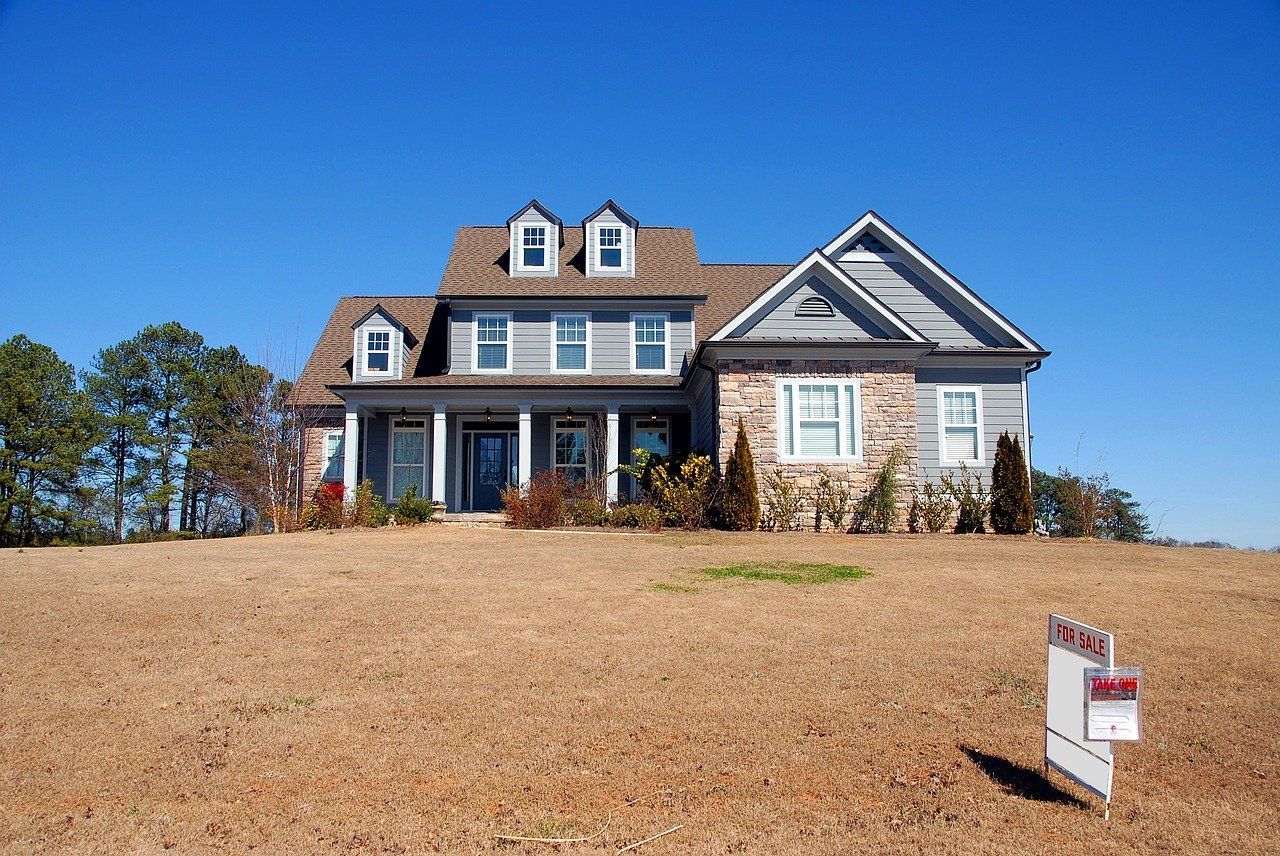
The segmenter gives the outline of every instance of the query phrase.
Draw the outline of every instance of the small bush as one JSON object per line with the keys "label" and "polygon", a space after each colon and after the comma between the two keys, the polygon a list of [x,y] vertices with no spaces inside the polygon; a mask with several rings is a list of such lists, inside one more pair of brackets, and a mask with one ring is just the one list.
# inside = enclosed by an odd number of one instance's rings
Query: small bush
{"label": "small bush", "polygon": [[971,473],[965,465],[961,464],[959,478],[954,477],[951,473],[945,473],[941,478],[942,484],[958,505],[958,515],[955,530],[956,534],[985,533],[985,519],[990,506],[990,494],[984,486],[980,474]]}
{"label": "small bush", "polygon": [[853,491],[848,482],[834,477],[826,470],[821,470],[814,495],[815,509],[815,531],[822,531],[824,517],[831,527],[837,531],[845,531],[845,521],[851,511]]}
{"label": "small bush", "polygon": [[799,520],[806,498],[804,492],[793,482],[787,479],[780,467],[765,476],[763,495],[765,507],[764,526],[769,530],[788,531],[798,528]]}
{"label": "small bush", "polygon": [[651,494],[667,522],[673,525],[690,530],[705,528],[716,499],[716,489],[715,470],[708,455],[690,455],[681,463],[672,459],[653,469],[652,488]]}
{"label": "small bush", "polygon": [[357,487],[349,518],[348,525],[364,527],[380,527],[386,525],[389,514],[388,510],[381,497],[373,492],[373,481],[366,479]]}
{"label": "small bush", "polygon": [[395,516],[398,523],[423,523],[431,520],[435,509],[434,503],[428,499],[417,496],[417,485],[411,485],[401,496],[395,506]]}
{"label": "small bush", "polygon": [[616,506],[610,513],[609,522],[612,526],[623,528],[637,528],[652,531],[657,531],[661,529],[663,518],[663,513],[653,505],[646,503],[629,503]]}
{"label": "small bush", "polygon": [[905,460],[905,455],[901,447],[895,447],[890,453],[884,464],[876,473],[867,494],[860,500],[854,513],[854,530],[861,532],[884,533],[892,532],[897,523],[897,494],[901,486],[897,470]]}
{"label": "small bush", "polygon": [[990,519],[993,531],[1000,534],[1024,534],[1031,531],[1034,517],[1034,508],[1026,463],[1018,437],[1011,438],[1006,430],[998,439],[992,473]]}
{"label": "small bush", "polygon": [[939,487],[927,482],[913,500],[913,507],[917,510],[920,529],[934,534],[940,532],[947,526],[955,509],[955,505],[950,496]]}
{"label": "small bush", "polygon": [[346,514],[344,488],[342,483],[326,483],[318,487],[313,497],[316,512],[312,525],[308,528],[332,529],[342,528],[346,522]]}
{"label": "small bush", "polygon": [[740,417],[734,449],[726,464],[724,478],[723,522],[726,528],[742,531],[749,531],[758,528],[760,521],[760,504],[753,457],[743,421]]}
{"label": "small bush", "polygon": [[125,543],[152,543],[196,540],[202,537],[199,532],[190,530],[173,530],[166,532],[154,532],[149,529],[140,529],[129,532],[125,539]]}
{"label": "small bush", "polygon": [[504,512],[511,527],[526,529],[544,529],[564,525],[567,519],[568,502],[572,495],[574,486],[561,474],[548,471],[540,471],[534,475],[525,489],[513,485],[503,490],[501,494]]}
{"label": "small bush", "polygon": [[593,499],[587,498],[581,498],[570,503],[568,507],[568,519],[573,525],[582,526],[604,526],[609,522],[610,513],[607,507]]}

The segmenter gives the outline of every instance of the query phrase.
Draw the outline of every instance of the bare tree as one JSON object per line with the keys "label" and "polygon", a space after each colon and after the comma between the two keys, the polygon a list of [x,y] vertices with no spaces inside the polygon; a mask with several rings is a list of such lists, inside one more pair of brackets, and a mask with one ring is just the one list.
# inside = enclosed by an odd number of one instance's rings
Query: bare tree
{"label": "bare tree", "polygon": [[587,433],[588,479],[585,487],[588,497],[601,504],[605,503],[607,499],[608,456],[607,443],[607,418],[603,412],[593,412],[587,415]]}

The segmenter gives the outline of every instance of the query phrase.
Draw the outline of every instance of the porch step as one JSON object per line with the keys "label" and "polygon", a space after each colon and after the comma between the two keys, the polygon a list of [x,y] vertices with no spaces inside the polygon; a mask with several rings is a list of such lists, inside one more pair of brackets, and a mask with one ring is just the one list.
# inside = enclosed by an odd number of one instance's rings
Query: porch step
{"label": "porch step", "polygon": [[444,514],[442,520],[444,524],[448,525],[483,528],[502,528],[505,524],[505,515],[495,512],[455,512]]}

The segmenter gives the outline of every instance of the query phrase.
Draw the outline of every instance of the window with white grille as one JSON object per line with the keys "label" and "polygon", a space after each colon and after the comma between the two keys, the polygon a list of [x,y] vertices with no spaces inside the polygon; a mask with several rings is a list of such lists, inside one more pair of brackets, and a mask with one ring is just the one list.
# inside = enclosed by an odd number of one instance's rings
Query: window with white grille
{"label": "window with white grille", "polygon": [[621,226],[599,226],[597,230],[597,267],[604,269],[620,269],[623,265],[623,230]]}
{"label": "window with white grille", "polygon": [[553,318],[554,333],[553,356],[553,369],[557,372],[588,372],[590,367],[589,352],[589,317],[585,314],[567,315],[555,314]]}
{"label": "window with white grille", "polygon": [[797,378],[779,380],[777,386],[777,415],[779,455],[781,459],[842,461],[859,460],[862,455],[862,423],[859,380],[855,378]]}
{"label": "window with white grille", "polygon": [[941,462],[945,464],[982,464],[984,459],[984,442],[982,426],[982,401],[981,387],[940,386],[937,391],[940,432],[939,442]]}
{"label": "window with white grille", "polygon": [[365,373],[375,374],[386,373],[390,371],[390,360],[391,332],[371,330],[366,333]]}
{"label": "window with white grille", "polygon": [[473,358],[474,370],[478,372],[510,372],[509,343],[511,316],[507,314],[476,314],[474,326],[474,345]]}
{"label": "window with white grille", "polygon": [[544,226],[522,226],[521,231],[521,268],[528,270],[546,270],[548,266],[547,237],[548,228]]}
{"label": "window with white grille", "polygon": [[632,314],[632,368],[634,373],[665,373],[668,369],[668,316],[664,314]]}

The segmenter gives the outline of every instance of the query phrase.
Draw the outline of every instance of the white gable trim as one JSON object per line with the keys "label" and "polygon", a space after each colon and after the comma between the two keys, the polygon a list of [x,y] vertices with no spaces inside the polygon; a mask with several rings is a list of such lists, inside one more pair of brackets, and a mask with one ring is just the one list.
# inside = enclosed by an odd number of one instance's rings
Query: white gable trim
{"label": "white gable trim", "polygon": [[869,231],[901,258],[926,273],[929,279],[964,310],[969,310],[972,317],[984,326],[994,327],[991,332],[1001,331],[1023,347],[1037,351],[1041,347],[986,304],[969,288],[921,250],[874,211],[868,211],[824,247],[823,252],[829,255],[836,253],[845,244],[865,231]]}
{"label": "white gable trim", "polygon": [[710,337],[709,341],[721,341],[738,328],[764,314],[774,300],[787,293],[802,282],[802,278],[817,268],[828,275],[830,284],[840,291],[858,308],[886,331],[897,331],[911,341],[926,342],[925,337],[904,321],[872,294],[851,278],[820,250],[815,249],[780,280],[759,296],[746,308]]}

